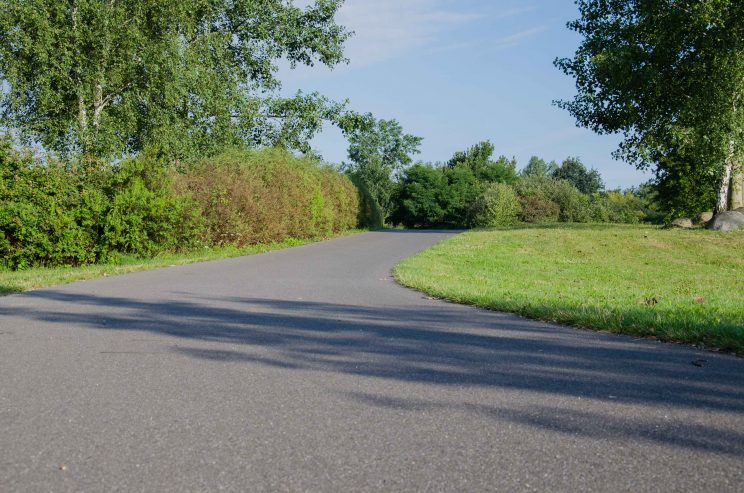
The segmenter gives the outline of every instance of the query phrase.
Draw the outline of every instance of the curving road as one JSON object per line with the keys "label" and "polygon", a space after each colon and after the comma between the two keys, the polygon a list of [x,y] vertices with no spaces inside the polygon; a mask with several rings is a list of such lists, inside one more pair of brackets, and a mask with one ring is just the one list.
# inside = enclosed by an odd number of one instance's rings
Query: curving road
{"label": "curving road", "polygon": [[388,231],[371,233],[254,256],[107,278],[0,298],[0,491],[397,491],[524,491],[744,491],[744,359],[693,350],[689,348],[561,327],[433,300],[395,285],[389,273],[395,263],[453,233]]}

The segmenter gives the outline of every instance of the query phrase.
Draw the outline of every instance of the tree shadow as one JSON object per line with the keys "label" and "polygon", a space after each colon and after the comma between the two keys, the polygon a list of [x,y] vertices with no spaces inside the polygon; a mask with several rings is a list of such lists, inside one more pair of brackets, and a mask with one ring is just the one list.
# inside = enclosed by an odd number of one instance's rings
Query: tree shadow
{"label": "tree shadow", "polygon": [[[166,353],[224,364],[251,364],[288,370],[328,372],[447,387],[467,386],[530,391],[541,395],[571,396],[629,405],[666,406],[744,414],[744,367],[742,359],[702,353],[658,343],[636,343],[630,337],[612,336],[553,326],[508,315],[441,302],[412,306],[363,306],[293,300],[182,296],[179,301],[158,301],[44,290],[22,295],[45,303],[30,303],[28,307],[0,307],[0,316],[79,326],[102,331],[140,331],[174,338]],[[619,418],[546,406],[538,412],[472,405],[468,411],[572,434],[601,437],[634,436],[683,447],[703,449],[744,456],[744,434],[725,432],[713,426],[694,425],[682,433],[673,433],[671,425],[642,419]],[[437,408],[450,404],[358,395],[351,396],[370,405],[414,409],[418,406]],[[700,368],[690,363],[701,355],[709,361]],[[228,347],[202,343],[224,343]]]}

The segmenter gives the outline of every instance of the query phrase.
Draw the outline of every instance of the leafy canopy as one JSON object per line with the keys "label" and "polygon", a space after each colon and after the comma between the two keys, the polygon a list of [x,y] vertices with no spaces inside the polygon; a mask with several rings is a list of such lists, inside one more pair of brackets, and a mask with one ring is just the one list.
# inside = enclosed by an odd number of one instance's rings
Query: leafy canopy
{"label": "leafy canopy", "polygon": [[326,120],[334,121],[347,131],[359,123],[356,116],[345,113],[343,105],[335,104],[316,94],[300,94],[287,100],[278,98],[277,61],[285,59],[293,66],[319,63],[332,67],[344,61],[343,45],[350,34],[333,19],[343,0],[316,0],[306,8],[294,7],[292,0],[120,0],[0,0],[0,77],[7,87],[1,102],[3,125],[18,129],[27,142],[38,143],[63,155],[80,153],[109,158],[153,148],[156,152],[175,157],[208,153],[222,146],[243,143],[263,145],[276,144],[307,151],[307,142]]}
{"label": "leafy canopy", "polygon": [[585,194],[591,194],[599,192],[605,187],[599,172],[595,169],[588,170],[578,157],[569,157],[562,162],[561,166],[555,169],[551,175],[555,178],[565,180],[569,182],[581,192]]}
{"label": "leafy canopy", "polygon": [[[392,204],[395,187],[395,178],[412,163],[412,155],[418,153],[423,138],[404,133],[403,128],[396,120],[377,120],[350,134],[348,153],[350,162],[343,165],[344,169],[357,180],[362,182],[381,209],[385,217],[392,212]],[[373,120],[370,114],[365,116],[369,119]]]}
{"label": "leafy canopy", "polygon": [[696,174],[714,176],[722,192],[726,191],[736,163],[740,163],[744,147],[742,100],[744,96],[744,1],[733,0],[576,0],[582,17],[567,26],[585,37],[573,57],[558,59],[555,63],[561,70],[575,79],[578,92],[574,99],[556,103],[571,113],[581,125],[600,133],[622,133],[624,139],[616,154],[642,168],[654,165],[661,174],[681,164],[694,166]]}

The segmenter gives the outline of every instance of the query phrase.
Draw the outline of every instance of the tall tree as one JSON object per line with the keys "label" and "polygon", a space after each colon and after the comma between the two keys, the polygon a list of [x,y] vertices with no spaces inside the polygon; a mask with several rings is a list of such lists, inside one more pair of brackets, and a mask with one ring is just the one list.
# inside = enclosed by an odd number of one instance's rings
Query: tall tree
{"label": "tall tree", "polygon": [[576,0],[582,17],[567,26],[585,37],[573,58],[557,59],[555,64],[567,74],[575,77],[578,93],[573,100],[557,102],[576,118],[579,124],[600,133],[619,132],[625,137],[615,156],[627,159],[642,168],[654,165],[661,176],[678,173],[673,167],[693,165],[697,174],[716,176],[717,199],[716,210],[725,210],[729,205],[729,195],[736,172],[740,170],[744,151],[744,2],[739,0]]}
{"label": "tall tree", "polygon": [[525,176],[548,176],[553,174],[558,169],[558,164],[554,161],[547,162],[543,159],[537,156],[532,156],[526,166],[520,171],[520,175]]}
{"label": "tall tree", "polygon": [[563,161],[560,167],[555,168],[551,174],[555,178],[565,180],[569,182],[581,192],[587,194],[592,194],[600,191],[604,188],[604,184],[599,173],[596,169],[589,170],[578,157],[569,157]]}
{"label": "tall tree", "polygon": [[350,34],[333,20],[342,0],[316,0],[306,8],[295,7],[292,0],[66,0],[0,0],[0,77],[7,88],[1,102],[3,125],[18,129],[24,138],[61,154],[83,153],[107,158],[154,147],[157,151],[173,156],[205,151],[222,145],[246,142],[257,144],[276,143],[303,149],[318,126],[319,118],[346,121],[342,106],[334,105],[316,94],[300,94],[289,100],[278,99],[277,61],[284,59],[293,65],[321,63],[331,67],[344,61],[342,46]]}
{"label": "tall tree", "polygon": [[494,148],[493,144],[489,141],[482,141],[465,151],[457,151],[447,163],[447,167],[454,168],[461,166],[469,168],[478,180],[484,182],[490,182],[513,183],[517,182],[516,161],[502,156],[495,160],[492,159]]}
{"label": "tall tree", "polygon": [[[422,138],[405,133],[399,123],[395,120],[377,120],[379,121],[366,122],[362,129],[350,133],[348,154],[350,162],[343,165],[344,169],[354,178],[362,182],[368,190],[382,211],[386,219],[392,212],[392,200],[395,187],[395,181],[399,176],[400,172],[412,163],[412,155],[418,153]],[[366,115],[367,119],[371,119],[371,115]]]}

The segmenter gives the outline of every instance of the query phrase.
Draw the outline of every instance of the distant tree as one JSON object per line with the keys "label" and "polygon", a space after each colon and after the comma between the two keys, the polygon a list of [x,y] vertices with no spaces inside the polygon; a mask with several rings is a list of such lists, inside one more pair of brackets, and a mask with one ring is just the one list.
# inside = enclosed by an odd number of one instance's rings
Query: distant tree
{"label": "distant tree", "polygon": [[350,133],[348,155],[350,162],[343,165],[343,169],[355,179],[364,184],[372,197],[378,204],[386,219],[393,211],[393,196],[395,189],[395,181],[403,170],[412,163],[412,155],[418,153],[422,138],[405,133],[399,123],[395,120],[378,120],[357,131]]}
{"label": "distant tree", "polygon": [[393,217],[394,222],[410,228],[439,226],[443,224],[446,211],[446,196],[447,182],[442,170],[422,163],[417,163],[406,170],[401,179],[396,196],[396,207]]}
{"label": "distant tree", "polygon": [[549,176],[553,174],[559,166],[555,161],[551,161],[548,163],[543,159],[537,156],[532,156],[526,166],[521,170],[520,175],[525,176]]}
{"label": "distant tree", "polygon": [[457,151],[447,163],[447,167],[452,168],[459,166],[468,167],[473,173],[478,180],[485,182],[496,182],[513,184],[517,181],[516,160],[510,160],[504,156],[501,156],[495,161],[491,159],[494,152],[494,145],[489,141],[483,141],[465,151]]}
{"label": "distant tree", "polygon": [[[578,91],[574,99],[556,103],[571,113],[581,125],[600,133],[622,132],[624,139],[616,155],[644,168],[654,164],[662,180],[671,175],[681,176],[690,165],[694,169],[693,176],[715,176],[716,210],[726,210],[730,205],[729,196],[737,171],[741,171],[744,148],[744,3],[740,0],[576,0],[582,17],[567,26],[585,37],[573,58],[558,59],[555,63],[565,73],[575,78]],[[695,195],[706,195],[709,182],[674,180],[668,184],[692,185],[699,190]]]}
{"label": "distant tree", "polygon": [[182,0],[176,1],[132,0],[0,0],[0,77],[6,89],[1,101],[3,127],[18,129],[22,138],[63,155],[80,153],[100,157],[119,156],[152,148],[159,153],[176,157],[240,143],[263,145],[276,144],[305,151],[309,150],[308,141],[325,120],[332,120],[348,131],[359,121],[344,112],[344,107],[315,94],[301,94],[289,99],[278,98],[277,61],[286,59],[291,65],[320,63],[331,67],[343,61],[343,44],[350,34],[334,20],[342,0],[316,0],[306,8],[295,7],[291,0]]}
{"label": "distant tree", "polygon": [[592,194],[598,192],[604,188],[604,184],[598,171],[595,169],[588,170],[578,157],[569,157],[562,162],[561,166],[553,170],[552,175],[554,178],[568,181],[581,192],[585,194]]}

